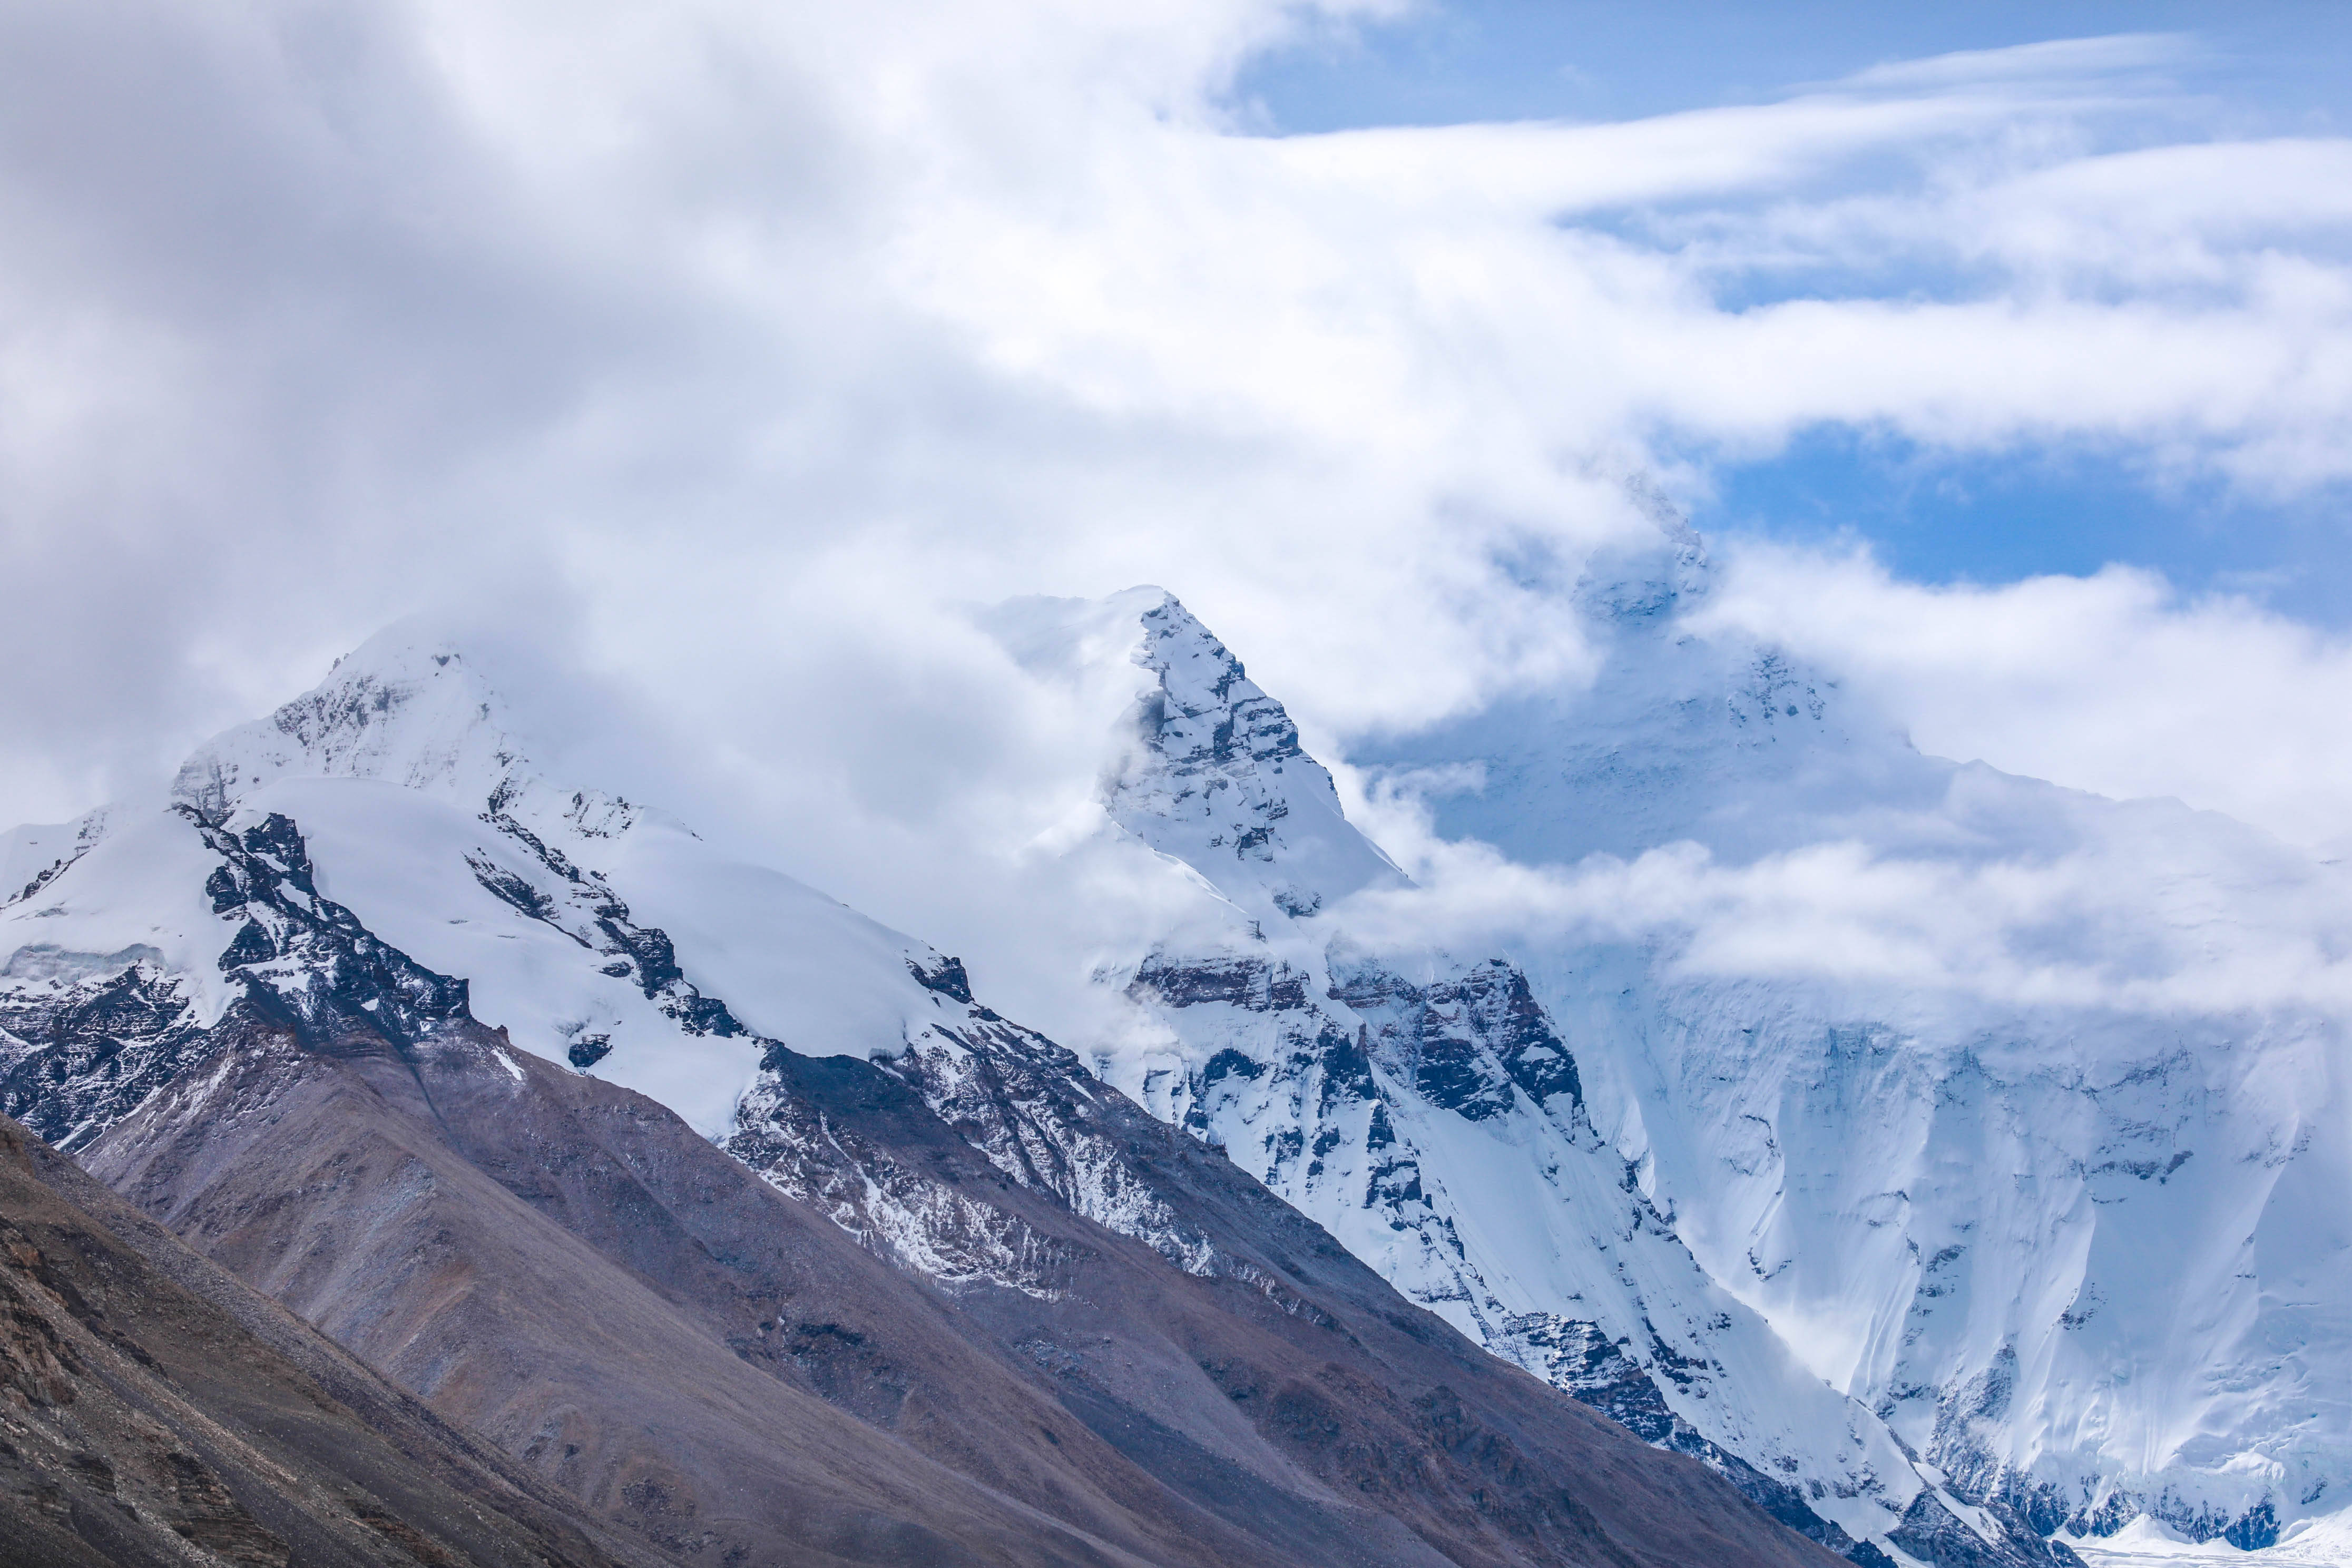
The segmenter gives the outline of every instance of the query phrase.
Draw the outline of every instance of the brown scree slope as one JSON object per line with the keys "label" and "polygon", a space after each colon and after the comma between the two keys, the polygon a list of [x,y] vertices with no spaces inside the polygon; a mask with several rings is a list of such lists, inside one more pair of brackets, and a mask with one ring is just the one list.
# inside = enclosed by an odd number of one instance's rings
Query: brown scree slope
{"label": "brown scree slope", "polygon": [[[216,1029],[214,1050],[85,1152],[86,1165],[152,1216],[589,1510],[685,1561],[746,1568],[782,1563],[1812,1564],[1837,1561],[1774,1522],[1700,1465],[1649,1448],[1573,1400],[1482,1352],[1402,1297],[1222,1158],[1104,1091],[1083,1108],[1191,1228],[1246,1266],[1198,1276],[1004,1174],[900,1077],[867,1062],[777,1054],[763,1180],[649,1100],[530,1058],[468,1017],[423,1041],[316,1032],[247,1002]],[[885,1258],[780,1184],[852,1220],[887,1211],[922,1217],[927,1243],[1005,1258],[999,1282],[966,1278],[951,1289]]]}
{"label": "brown scree slope", "polygon": [[0,1568],[123,1568],[220,1563],[282,1568],[653,1568],[670,1560],[583,1518],[576,1504],[490,1447],[457,1431],[278,1306],[191,1251],[11,1121],[0,1119]]}

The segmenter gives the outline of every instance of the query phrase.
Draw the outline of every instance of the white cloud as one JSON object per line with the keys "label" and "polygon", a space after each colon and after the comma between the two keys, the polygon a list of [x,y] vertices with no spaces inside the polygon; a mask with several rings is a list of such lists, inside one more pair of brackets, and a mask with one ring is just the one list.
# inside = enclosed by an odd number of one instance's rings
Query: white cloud
{"label": "white cloud", "polygon": [[[620,6],[278,0],[227,13],[103,4],[0,17],[0,541],[9,586],[0,817],[56,816],[159,773],[203,732],[265,707],[395,613],[454,602],[588,659],[670,727],[677,780],[835,889],[919,924],[919,867],[974,835],[1010,856],[1044,832],[1085,738],[1026,698],[942,605],[1024,591],[1097,594],[1148,579],[1176,589],[1297,709],[1312,742],[1456,710],[1511,684],[1580,679],[1588,656],[1561,597],[1584,551],[1642,525],[1618,477],[1646,463],[1765,450],[1814,422],[1843,421],[1972,449],[2085,439],[2283,488],[2339,477],[2352,450],[2341,142],[2213,142],[2156,73],[2186,58],[2179,40],[2097,40],[1886,68],[1772,104],[1614,125],[1512,125],[1265,139],[1221,95],[1240,63],[1306,16],[1276,4]],[[2077,647],[2082,679],[2037,688],[2042,715],[1958,746],[2097,786],[2201,791],[2210,752],[2157,711],[2131,658]],[[1983,699],[1869,605],[1913,591],[1883,583],[1811,632],[1824,651],[1916,681],[1922,734]],[[2296,631],[2152,602],[2109,623],[2179,667],[2294,659]],[[1754,576],[1758,621],[1793,617],[1820,575]],[[2141,716],[2104,749],[2080,742],[2084,712]],[[2008,601],[1927,596],[1956,626]],[[2225,802],[2281,821],[2285,787]],[[2305,762],[2341,780],[2344,760],[2317,742]]]}
{"label": "white cloud", "polygon": [[1719,860],[1696,842],[1667,843],[1630,858],[1597,854],[1572,867],[1516,864],[1484,844],[1436,837],[1412,776],[1385,780],[1357,812],[1418,881],[1413,889],[1361,894],[1338,912],[1358,941],[1411,951],[1433,942],[1461,952],[1585,952],[1614,946],[1654,955],[1668,979],[1788,983],[1832,997],[1828,1015],[1935,1022],[1943,1036],[1966,1036],[1972,1021],[2084,1009],[2134,1016],[2352,1014],[2352,877],[2221,816],[2156,802],[2123,806],[1978,769],[1960,769],[1908,845],[1890,848],[1869,837],[1885,825],[1865,810],[1853,830],[1741,862]]}
{"label": "white cloud", "polygon": [[1993,82],[2083,89],[2113,83],[2120,72],[2154,71],[2193,64],[2199,52],[2192,37],[2179,34],[2143,33],[2055,40],[2001,48],[1954,52],[1920,60],[1887,62],[1861,70],[1841,85],[1849,89],[1876,89],[1897,92],[1938,88],[1968,88]]}
{"label": "white cloud", "polygon": [[1864,552],[1832,554],[1749,544],[1730,555],[1727,580],[1708,610],[1710,624],[1747,629],[1834,669],[1885,710],[1903,716],[1921,750],[2120,797],[2168,796],[2231,815],[2300,844],[2352,846],[2352,728],[2344,721],[2346,694],[2352,691],[2352,644],[2230,595],[2187,599],[2148,573],[2114,567],[2089,578],[2042,577],[1999,586],[1927,586],[1896,580]]}

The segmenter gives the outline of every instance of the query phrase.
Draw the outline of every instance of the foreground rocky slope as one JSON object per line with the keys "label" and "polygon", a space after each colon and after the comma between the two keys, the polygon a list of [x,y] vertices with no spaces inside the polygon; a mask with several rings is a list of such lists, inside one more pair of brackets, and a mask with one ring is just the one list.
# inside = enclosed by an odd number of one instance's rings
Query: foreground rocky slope
{"label": "foreground rocky slope", "polygon": [[0,921],[0,1083],[16,1107],[142,1209],[607,1524],[683,1561],[735,1563],[1806,1563],[1826,1560],[1702,1467],[1663,1453],[1458,1338],[1227,1161],[1092,1079],[1075,1058],[977,1002],[960,966],[779,877],[728,864],[654,813],[539,782],[455,649],[400,645],[350,662],[322,691],[194,759],[168,807],[19,844],[49,856]]}
{"label": "foreground rocky slope", "polygon": [[293,1316],[196,1255],[13,1122],[0,1121],[0,1563],[14,1568],[129,1568],[147,1564],[350,1565],[478,1564],[485,1568],[647,1568],[669,1559],[586,1521],[577,1504],[491,1447],[457,1431]]}

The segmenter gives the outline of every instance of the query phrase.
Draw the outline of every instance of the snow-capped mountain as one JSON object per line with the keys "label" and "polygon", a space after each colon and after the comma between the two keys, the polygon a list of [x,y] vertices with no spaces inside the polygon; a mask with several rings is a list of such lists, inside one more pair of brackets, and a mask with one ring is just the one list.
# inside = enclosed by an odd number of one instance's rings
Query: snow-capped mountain
{"label": "snow-capped mountain", "polygon": [[0,1104],[176,1233],[665,1562],[1111,1563],[1819,1563],[1821,1555],[1717,1480],[1478,1352],[1224,1159],[1095,1079],[1074,1055],[979,1002],[961,964],[777,873],[731,860],[656,810],[543,779],[503,701],[455,642],[399,627],[342,661],[320,689],[198,750],[161,800],[11,836],[0,935]]}
{"label": "snow-capped mountain", "polygon": [[[971,1005],[929,983],[950,961],[783,876],[728,859],[672,819],[618,798],[549,785],[524,755],[499,699],[449,640],[397,627],[346,658],[320,689],[199,749],[178,772],[165,809],[110,808],[66,829],[18,830],[9,872],[27,879],[5,909],[13,1009],[92,1005],[91,978],[121,953],[140,958],[138,994],[194,1027],[209,1026],[248,982],[301,969],[279,946],[290,912],[234,914],[290,899],[304,913],[333,903],[362,911],[372,933],[435,973],[463,977],[477,1012],[502,1022],[518,1046],[652,1095],[712,1138],[727,1133],[769,1042],[812,1053],[899,1054],[943,1023],[972,1021]],[[242,899],[208,883],[218,863],[276,818],[297,826],[318,885],[296,878]],[[71,1142],[63,1101],[48,1100],[36,1129]],[[290,879],[285,849],[251,850]],[[691,944],[697,980],[680,970],[679,945]]]}
{"label": "snow-capped mountain", "polygon": [[[181,766],[163,808],[107,807],[65,827],[21,829],[9,840],[26,883],[0,914],[0,1108],[70,1151],[86,1144],[183,1069],[232,1003],[261,991],[306,1016],[332,1014],[347,971],[380,964],[376,950],[400,954],[398,994],[415,994],[416,1013],[395,1016],[368,990],[371,1023],[419,1037],[458,1008],[498,1022],[514,1047],[648,1095],[714,1141],[750,1135],[773,1101],[771,1052],[895,1060],[945,1104],[962,1100],[974,1051],[1059,1058],[1081,1086],[1087,1080],[1063,1051],[975,1001],[961,963],[780,873],[727,858],[666,815],[611,795],[551,786],[534,768],[502,700],[449,637],[402,626],[341,660],[328,681],[268,717],[215,737]],[[1209,1268],[1200,1240],[1177,1234],[1162,1212],[1122,1181],[1115,1158],[1060,1153],[1062,1196],[1083,1212]],[[1002,1157],[1031,1176],[1047,1161],[1010,1138]],[[908,1227],[900,1240],[920,1248],[918,1216],[866,1218]]]}
{"label": "snow-capped mountain", "polygon": [[[1295,726],[1223,645],[1168,594],[1140,589],[1100,605],[1035,600],[999,609],[992,621],[1030,660],[1051,660],[1081,645],[1126,654],[1148,677],[1104,789],[1110,824],[1194,872],[1223,918],[1223,941],[1204,944],[1197,920],[1183,939],[1100,975],[1160,1026],[1160,1044],[1100,1053],[1097,1070],[1158,1114],[1197,1132],[1316,1219],[1404,1291],[1498,1353],[1583,1396],[1654,1441],[1709,1458],[1786,1521],[1872,1562],[1889,1540],[1963,1527],[1876,1418],[1801,1365],[1762,1318],[1709,1279],[1639,1186],[1633,1164],[1595,1130],[1573,1050],[1507,959],[1361,949],[1332,910],[1350,895],[1406,886],[1404,875],[1344,818],[1330,773],[1300,748]],[[2028,1531],[1994,1528],[2000,1547],[2041,1556]],[[1124,644],[1100,637],[1106,616],[1131,627]]]}
{"label": "snow-capped mountain", "polygon": [[[1524,695],[1353,760],[1425,810],[1431,834],[1394,858],[1358,828],[1282,706],[1169,594],[1012,603],[982,617],[1017,660],[1133,697],[1100,760],[1098,847],[1150,874],[1152,937],[1066,967],[1120,1026],[1059,1046],[982,1003],[961,963],[780,874],[735,860],[656,809],[545,778],[514,714],[456,640],[400,627],[350,656],[316,691],[198,750],[163,797],[0,837],[0,1110],[131,1181],[161,1156],[202,1164],[205,1110],[262,1071],[224,1041],[293,1038],[315,1058],[386,1049],[452,1098],[589,1081],[648,1097],[869,1253],[943,1291],[989,1294],[1057,1344],[1089,1228],[1138,1242],[1162,1267],[1304,1323],[1403,1310],[1299,1292],[1329,1238],[1477,1343],[1723,1476],[1788,1526],[1860,1563],[2043,1563],[2127,1522],[2251,1546],[2339,1509],[2352,1477],[2352,1221],[2341,964],[2352,947],[2352,897],[2341,869],[2171,803],[2116,803],[1924,756],[1821,673],[1708,626],[1704,552],[1683,532],[1591,572],[1579,592],[1601,671],[1589,688]],[[1250,1183],[1184,1162],[1207,1143],[1323,1228],[1260,1236]],[[1188,1366],[1137,1409],[1222,1431]]]}
{"label": "snow-capped mountain", "polygon": [[2193,1537],[2261,1546],[2287,1521],[2342,1510],[2352,1480],[2352,1198],[2342,962],[2352,918],[2343,871],[2232,821],[2166,801],[2116,802],[1917,753],[1893,725],[1770,649],[1700,634],[1706,574],[1687,546],[1670,566],[1653,555],[1587,586],[1605,671],[1591,691],[1528,696],[1359,759],[1402,772],[1444,763],[1480,784],[1432,801],[1438,833],[1493,845],[1517,864],[1560,867],[1676,846],[1696,886],[1738,900],[1751,920],[1799,879],[1818,878],[1834,920],[1790,922],[1813,954],[1724,952],[1701,915],[1661,922],[1638,936],[1536,928],[1517,949],[1535,994],[1577,1039],[1603,1116],[1703,1266],[1971,1498],[2005,1498],[2041,1529],[2112,1530],[2142,1512]]}
{"label": "snow-capped mountain", "polygon": [[[1284,714],[1203,626],[1157,590],[1089,605],[1034,602],[996,612],[1021,658],[1066,658],[1075,645],[1130,659],[1146,678],[1103,789],[1109,826],[1184,864],[1225,913],[1096,973],[1145,1020],[1096,1048],[1097,1069],[1157,1112],[1213,1141],[1400,1285],[1493,1350],[1613,1411],[1651,1438],[1708,1456],[1778,1511],[1843,1550],[1940,1561],[1972,1549],[2031,1558],[2058,1531],[2109,1531],[2144,1511],[2195,1536],[2260,1546],[2289,1519],[2333,1510],[2351,1476],[2352,1205],[2344,1178],[2343,1034],[2324,1009],[2205,1001],[2182,953],[2225,928],[2257,947],[2263,910],[2280,916],[2284,944],[2349,908],[2330,870],[2236,825],[2161,803],[2114,803],[1918,754],[1892,724],[1777,651],[1700,630],[1709,570],[1696,538],[1680,530],[1658,549],[1598,565],[1580,589],[1602,663],[1591,689],[1524,697],[1355,759],[1387,777],[1427,788],[1439,836],[1496,846],[1507,866],[1630,906],[1629,868],[1701,884],[1685,904],[1569,919],[1538,908],[1463,921],[1458,888],[1422,901],[1376,845],[1335,848],[1337,795]],[[2034,904],[2000,931],[1903,928],[1948,973],[1869,973],[1836,933],[1801,962],[1739,963],[1687,909],[1826,862],[1910,876],[1897,894],[1932,903],[1971,877]],[[2025,884],[2039,872],[2076,880],[2071,896]]]}

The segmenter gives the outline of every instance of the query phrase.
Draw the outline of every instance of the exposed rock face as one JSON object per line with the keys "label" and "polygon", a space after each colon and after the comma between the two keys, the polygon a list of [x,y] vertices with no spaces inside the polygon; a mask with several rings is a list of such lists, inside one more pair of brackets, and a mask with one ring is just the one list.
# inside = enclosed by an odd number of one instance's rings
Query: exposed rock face
{"label": "exposed rock face", "polygon": [[11,1058],[0,1081],[0,1112],[21,1119],[36,1134],[69,1152],[81,1146],[184,1069],[205,1037],[194,1002],[152,949],[130,948],[106,955],[72,954],[36,946],[19,950],[0,971],[0,979],[15,983],[0,990],[0,1040],[11,1042]]}
{"label": "exposed rock face", "polygon": [[195,821],[194,828],[223,861],[204,887],[214,913],[236,928],[218,963],[251,1009],[283,1021],[307,1046],[318,1050],[362,1041],[396,1048],[418,1047],[469,1021],[467,982],[434,973],[376,938],[348,910],[319,895],[307,847],[292,821],[274,811],[240,831]]}
{"label": "exposed rock face", "polygon": [[577,1507],[492,1449],[457,1433],[289,1314],[189,1250],[13,1123],[0,1121],[0,1562],[11,1568],[137,1568],[144,1564],[234,1563],[248,1568],[471,1563],[505,1568],[647,1568],[665,1558],[586,1521]]}

